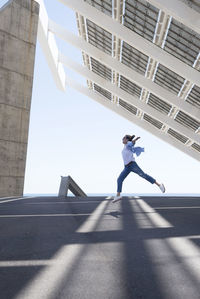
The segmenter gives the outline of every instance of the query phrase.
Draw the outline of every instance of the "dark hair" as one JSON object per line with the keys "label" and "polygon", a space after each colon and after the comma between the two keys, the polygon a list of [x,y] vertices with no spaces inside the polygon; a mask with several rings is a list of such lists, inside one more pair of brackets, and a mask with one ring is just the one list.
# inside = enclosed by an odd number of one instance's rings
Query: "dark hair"
{"label": "dark hair", "polygon": [[128,141],[132,141],[132,139],[136,136],[134,135],[130,136],[132,135],[125,135],[125,137]]}

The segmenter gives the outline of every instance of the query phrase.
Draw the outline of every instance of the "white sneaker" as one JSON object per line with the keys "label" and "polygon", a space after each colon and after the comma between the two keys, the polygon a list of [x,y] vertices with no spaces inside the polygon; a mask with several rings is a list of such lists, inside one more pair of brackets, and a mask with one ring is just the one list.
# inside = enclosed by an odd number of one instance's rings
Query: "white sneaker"
{"label": "white sneaker", "polygon": [[122,196],[115,196],[113,200],[112,199],[112,203],[114,203],[121,200],[122,198]]}
{"label": "white sneaker", "polygon": [[159,187],[163,194],[164,192],[165,194],[165,187],[163,183],[161,183]]}

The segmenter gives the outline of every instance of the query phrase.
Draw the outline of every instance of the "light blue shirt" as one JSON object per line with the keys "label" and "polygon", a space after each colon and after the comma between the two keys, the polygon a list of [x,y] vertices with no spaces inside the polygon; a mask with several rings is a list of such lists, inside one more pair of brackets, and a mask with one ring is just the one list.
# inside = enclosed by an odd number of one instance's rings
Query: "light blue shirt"
{"label": "light blue shirt", "polygon": [[136,154],[138,157],[143,151],[144,153],[144,148],[140,147],[135,147],[132,141],[128,141],[127,144],[124,145],[124,149],[122,151],[122,155],[124,163],[124,165],[126,165],[132,161],[135,161],[135,159],[133,155],[134,154]]}

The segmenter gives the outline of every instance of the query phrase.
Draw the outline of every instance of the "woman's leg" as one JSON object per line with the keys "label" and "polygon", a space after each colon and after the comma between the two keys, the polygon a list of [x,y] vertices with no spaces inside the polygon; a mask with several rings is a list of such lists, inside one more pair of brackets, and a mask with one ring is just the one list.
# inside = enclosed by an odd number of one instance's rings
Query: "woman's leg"
{"label": "woman's leg", "polygon": [[143,170],[138,166],[136,162],[133,162],[131,165],[131,171],[132,171],[148,181],[153,184],[156,183],[158,184],[154,178],[143,172]]}
{"label": "woman's leg", "polygon": [[136,173],[140,176],[147,180],[148,181],[153,184],[155,183],[160,189],[162,193],[165,193],[165,187],[163,183],[161,183],[161,184],[157,182],[154,178],[143,172],[143,170],[138,166],[136,162],[133,162],[131,165],[131,171],[135,172]]}
{"label": "woman's leg", "polygon": [[120,196],[120,194],[122,190],[122,185],[124,180],[128,175],[131,171],[130,167],[125,167],[124,169],[119,176],[117,180],[117,196]]}

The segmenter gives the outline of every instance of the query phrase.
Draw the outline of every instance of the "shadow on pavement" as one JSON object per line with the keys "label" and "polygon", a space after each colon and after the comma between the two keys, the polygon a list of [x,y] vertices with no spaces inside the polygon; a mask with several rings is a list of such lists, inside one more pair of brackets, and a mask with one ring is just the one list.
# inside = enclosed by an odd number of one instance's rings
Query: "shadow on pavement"
{"label": "shadow on pavement", "polygon": [[[199,278],[185,265],[193,257],[191,252],[190,259],[182,258],[167,241],[176,238],[190,236],[189,246],[200,245],[200,239],[196,236],[200,235],[200,202],[199,198],[189,199],[172,199],[146,198],[142,198],[157,213],[170,222],[173,227],[155,227],[141,228],[136,221],[138,214],[133,208],[134,199],[124,198],[120,204],[116,205],[109,204],[109,210],[103,213],[100,220],[111,219],[117,223],[121,222],[123,227],[113,230],[108,228],[103,231],[99,230],[90,232],[77,232],[78,229],[105,198],[93,198],[81,199],[71,198],[58,202],[58,198],[38,198],[0,206],[0,290],[2,298],[13,298],[45,267],[47,262],[65,245],[84,245],[78,253],[67,275],[59,281],[59,292],[55,298],[64,298],[68,288],[79,288],[80,298],[94,298],[90,295],[96,293],[96,298],[105,298],[105,294],[109,294],[109,298],[121,298],[121,293],[125,299],[131,298],[135,299],[139,298],[152,299],[162,298],[187,299],[177,292],[177,298],[171,290],[166,280],[166,291],[160,281],[159,272],[166,268],[166,274],[171,271],[177,272],[177,284],[187,283],[187,277],[193,289],[186,288],[186,295],[191,294],[190,299],[195,298],[195,292],[199,290]],[[112,244],[113,248],[122,246],[122,251],[117,259],[112,251],[104,254],[101,249],[108,244]],[[22,266],[24,261],[32,261],[31,265]],[[108,287],[106,279],[116,287]],[[164,251],[155,251],[164,244]],[[75,277],[79,275],[80,279],[77,286]],[[24,217],[24,215],[41,215],[36,217]],[[150,252],[147,244],[154,246]],[[113,273],[111,278],[106,271]],[[143,213],[147,218],[149,213]],[[20,262],[15,266],[16,261]],[[117,287],[120,291],[118,294]]]}

